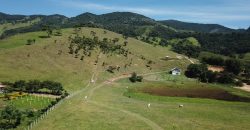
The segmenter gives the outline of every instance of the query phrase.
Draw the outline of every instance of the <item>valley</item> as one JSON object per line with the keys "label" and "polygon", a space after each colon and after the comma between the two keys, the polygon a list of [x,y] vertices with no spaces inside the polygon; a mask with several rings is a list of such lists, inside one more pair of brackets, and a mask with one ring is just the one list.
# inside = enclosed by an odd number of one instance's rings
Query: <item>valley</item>
{"label": "valley", "polygon": [[[75,130],[83,129],[122,130],[166,130],[170,129],[205,130],[209,129],[218,130],[246,130],[250,128],[250,93],[244,90],[242,86],[249,84],[248,57],[248,48],[243,48],[247,51],[239,54],[235,48],[235,53],[224,55],[224,52],[214,53],[221,49],[230,48],[232,44],[213,50],[213,44],[200,42],[221,36],[223,41],[227,41],[232,30],[235,34],[231,37],[237,36],[237,30],[230,29],[219,26],[221,33],[209,34],[210,30],[203,25],[195,26],[187,25],[196,28],[192,31],[183,27],[170,26],[166,21],[159,22],[138,14],[117,12],[101,15],[87,13],[71,18],[67,18],[60,15],[44,16],[22,25],[17,24],[13,27],[3,30],[1,27],[9,24],[0,24],[2,34],[0,42],[0,129],[35,130],[66,130],[70,129]],[[239,33],[237,41],[243,46],[248,46],[248,33]],[[192,33],[201,26],[205,31],[201,33]],[[139,35],[133,35],[135,30]],[[200,39],[203,34],[206,39]],[[121,13],[125,16],[120,17]]]}

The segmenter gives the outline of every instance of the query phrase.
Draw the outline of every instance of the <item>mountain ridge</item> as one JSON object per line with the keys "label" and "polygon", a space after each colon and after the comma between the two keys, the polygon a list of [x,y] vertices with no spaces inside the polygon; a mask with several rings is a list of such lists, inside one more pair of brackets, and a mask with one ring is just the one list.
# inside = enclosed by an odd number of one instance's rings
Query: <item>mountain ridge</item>
{"label": "mountain ridge", "polygon": [[186,30],[198,32],[214,33],[216,32],[220,33],[221,32],[230,32],[237,31],[237,30],[230,28],[224,26],[219,24],[208,24],[198,23],[184,22],[176,20],[161,20],[163,21],[158,21],[161,23],[167,26],[170,26],[174,28],[182,30]]}
{"label": "mountain ridge", "polygon": [[[83,13],[78,15],[74,17],[68,17],[64,15],[59,14],[45,15],[24,15],[14,14],[14,15],[1,12],[0,13],[0,19],[1,24],[5,19],[7,21],[24,19],[26,17],[43,17],[48,18],[52,16],[57,16],[61,18],[66,19],[70,21],[85,22],[93,22],[98,23],[102,22],[101,20],[105,21],[109,20],[113,20],[113,22],[118,19],[122,19],[120,22],[123,24],[129,24],[132,20],[132,24],[136,20],[140,25],[141,23],[146,24],[144,23],[151,25],[159,24],[163,24],[172,27],[176,29],[191,31],[199,32],[212,33],[217,33],[232,32],[239,31],[239,29],[234,29],[218,24],[207,24],[192,22],[185,22],[177,20],[156,20],[149,17],[147,17],[143,15],[131,12],[114,12],[102,14],[99,15],[88,12]],[[106,22],[104,23],[108,23],[110,22]],[[248,29],[243,29],[246,30]]]}

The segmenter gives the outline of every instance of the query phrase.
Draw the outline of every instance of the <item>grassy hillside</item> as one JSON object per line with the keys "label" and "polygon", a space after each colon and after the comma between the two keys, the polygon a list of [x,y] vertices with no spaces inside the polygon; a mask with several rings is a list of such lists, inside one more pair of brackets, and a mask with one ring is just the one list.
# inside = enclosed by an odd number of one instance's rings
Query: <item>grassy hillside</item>
{"label": "grassy hillside", "polygon": [[4,31],[18,28],[30,26],[40,21],[40,19],[38,18],[30,21],[23,22],[19,22],[15,23],[16,24],[8,23],[0,24],[0,36]]}
{"label": "grassy hillside", "polygon": [[[126,57],[121,55],[113,54],[109,56],[102,54],[98,55],[100,50],[95,50],[90,57],[85,57],[83,61],[73,55],[69,54],[69,48],[68,36],[74,36],[74,29],[62,29],[62,36],[53,36],[50,38],[41,38],[40,36],[48,35],[44,32],[35,32],[16,35],[0,41],[0,82],[5,81],[14,81],[22,79],[27,80],[33,79],[57,81],[62,83],[64,87],[71,95],[67,98],[45,117],[32,127],[37,130],[50,129],[56,130],[79,129],[133,129],[137,130],[154,129],[195,129],[199,130],[206,129],[236,129],[245,130],[249,128],[250,111],[249,103],[238,102],[220,101],[209,99],[194,99],[179,97],[171,97],[153,96],[148,94],[129,91],[141,87],[145,87],[156,84],[162,86],[170,85],[173,87],[185,86],[190,87],[197,85],[203,86],[195,80],[189,79],[182,76],[171,76],[166,73],[174,67],[178,67],[182,69],[182,73],[191,62],[183,56],[170,51],[167,47],[154,46],[132,38],[124,39],[122,35],[102,29],[94,28],[81,28],[78,35],[93,38],[91,31],[95,32],[98,39],[108,38],[109,39],[119,38],[118,44],[123,45],[124,41],[129,42],[124,48],[129,49],[130,54]],[[139,74],[146,74],[142,83],[131,83],[128,79],[130,72],[136,72]],[[231,88],[227,91],[250,98],[249,94],[235,89]],[[112,74],[106,71],[109,66],[121,66],[120,70]],[[204,85],[204,87],[209,87],[224,88],[230,86],[212,85]],[[28,39],[36,39],[35,43],[31,45],[26,45]],[[130,63],[132,58],[131,66],[125,68],[124,65]],[[149,59],[153,61],[147,68]],[[179,108],[179,104],[184,104],[184,108]],[[21,126],[16,129],[23,129],[27,127]],[[151,108],[147,107],[148,103],[151,103]],[[90,84],[91,79],[96,81]],[[4,103],[0,101],[0,105],[4,105]],[[165,59],[166,55],[171,58]],[[99,59],[97,64],[95,59]],[[107,64],[102,65],[103,61]]]}
{"label": "grassy hillside", "polygon": [[[0,67],[1,71],[0,72],[0,81],[24,79],[51,79],[63,82],[68,90],[72,90],[79,89],[83,84],[84,80],[88,79],[92,69],[96,55],[97,54],[93,54],[93,56],[86,59],[86,61],[81,61],[80,58],[76,59],[73,55],[68,54],[68,47],[69,45],[68,40],[68,36],[73,35],[73,29],[66,29],[62,31],[63,36],[54,36],[51,38],[41,38],[39,37],[47,34],[44,32],[38,32],[28,33],[16,35],[6,39],[0,40],[0,51],[1,55],[0,58],[1,62]],[[122,70],[123,72],[128,71],[130,72],[135,71],[141,72],[145,71],[162,70],[168,70],[173,67],[177,66],[184,69],[188,63],[191,63],[187,60],[177,60],[179,64],[172,64],[177,61],[164,61],[160,60],[167,55],[175,58],[177,54],[170,51],[166,48],[158,47],[153,47],[153,46],[131,38],[129,38],[127,47],[133,54],[127,58],[120,56],[116,55],[108,58],[104,56],[106,62],[110,65],[117,65],[124,66],[125,62],[129,63],[130,60],[133,59],[133,65],[127,70]],[[104,34],[104,30],[100,29],[90,28],[82,28],[82,34],[88,37],[91,37],[90,31],[95,31],[99,39],[107,38],[111,39],[116,38],[120,39],[119,43],[123,44],[124,40],[121,35],[108,31],[107,30],[107,34]],[[153,60],[156,64],[152,64],[152,70],[147,69],[146,62],[141,59],[142,54],[146,59]],[[27,39],[36,39],[36,43],[32,45],[24,45],[27,43]],[[57,54],[61,50],[63,54]],[[103,68],[103,72],[104,70],[107,68]]]}

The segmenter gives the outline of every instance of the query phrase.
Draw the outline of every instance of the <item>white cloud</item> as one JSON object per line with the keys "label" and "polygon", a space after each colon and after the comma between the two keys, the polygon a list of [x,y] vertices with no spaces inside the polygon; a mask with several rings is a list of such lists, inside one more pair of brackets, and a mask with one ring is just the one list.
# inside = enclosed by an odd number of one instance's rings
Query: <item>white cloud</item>
{"label": "white cloud", "polygon": [[199,7],[195,6],[175,7],[169,7],[167,6],[163,8],[149,7],[133,7],[121,6],[105,5],[101,4],[91,3],[76,1],[68,1],[60,0],[61,3],[65,6],[71,7],[88,10],[95,12],[95,11],[100,12],[126,11],[133,12],[141,14],[152,17],[160,17],[163,19],[175,18],[179,18],[179,20],[184,20],[189,21],[191,20],[196,22],[211,23],[216,23],[232,21],[249,21],[250,23],[250,9],[248,5],[240,4],[223,6],[219,7],[211,6],[206,6],[206,5]]}

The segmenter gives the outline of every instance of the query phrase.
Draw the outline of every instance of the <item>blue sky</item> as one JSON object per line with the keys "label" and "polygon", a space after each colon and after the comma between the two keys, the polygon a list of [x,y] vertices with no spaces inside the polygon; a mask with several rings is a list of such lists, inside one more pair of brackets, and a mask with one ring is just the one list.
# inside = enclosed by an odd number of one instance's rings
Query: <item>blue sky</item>
{"label": "blue sky", "polygon": [[250,0],[0,0],[0,12],[12,14],[23,14],[27,15],[36,14],[43,14],[47,15],[52,14],[62,14],[71,17],[78,15],[84,12],[89,12],[97,14],[101,14],[106,13],[117,11],[128,11],[132,12],[139,13],[152,18],[158,20],[174,19],[188,22],[209,23],[216,23],[221,24],[228,27],[235,28],[248,28],[250,25]]}

